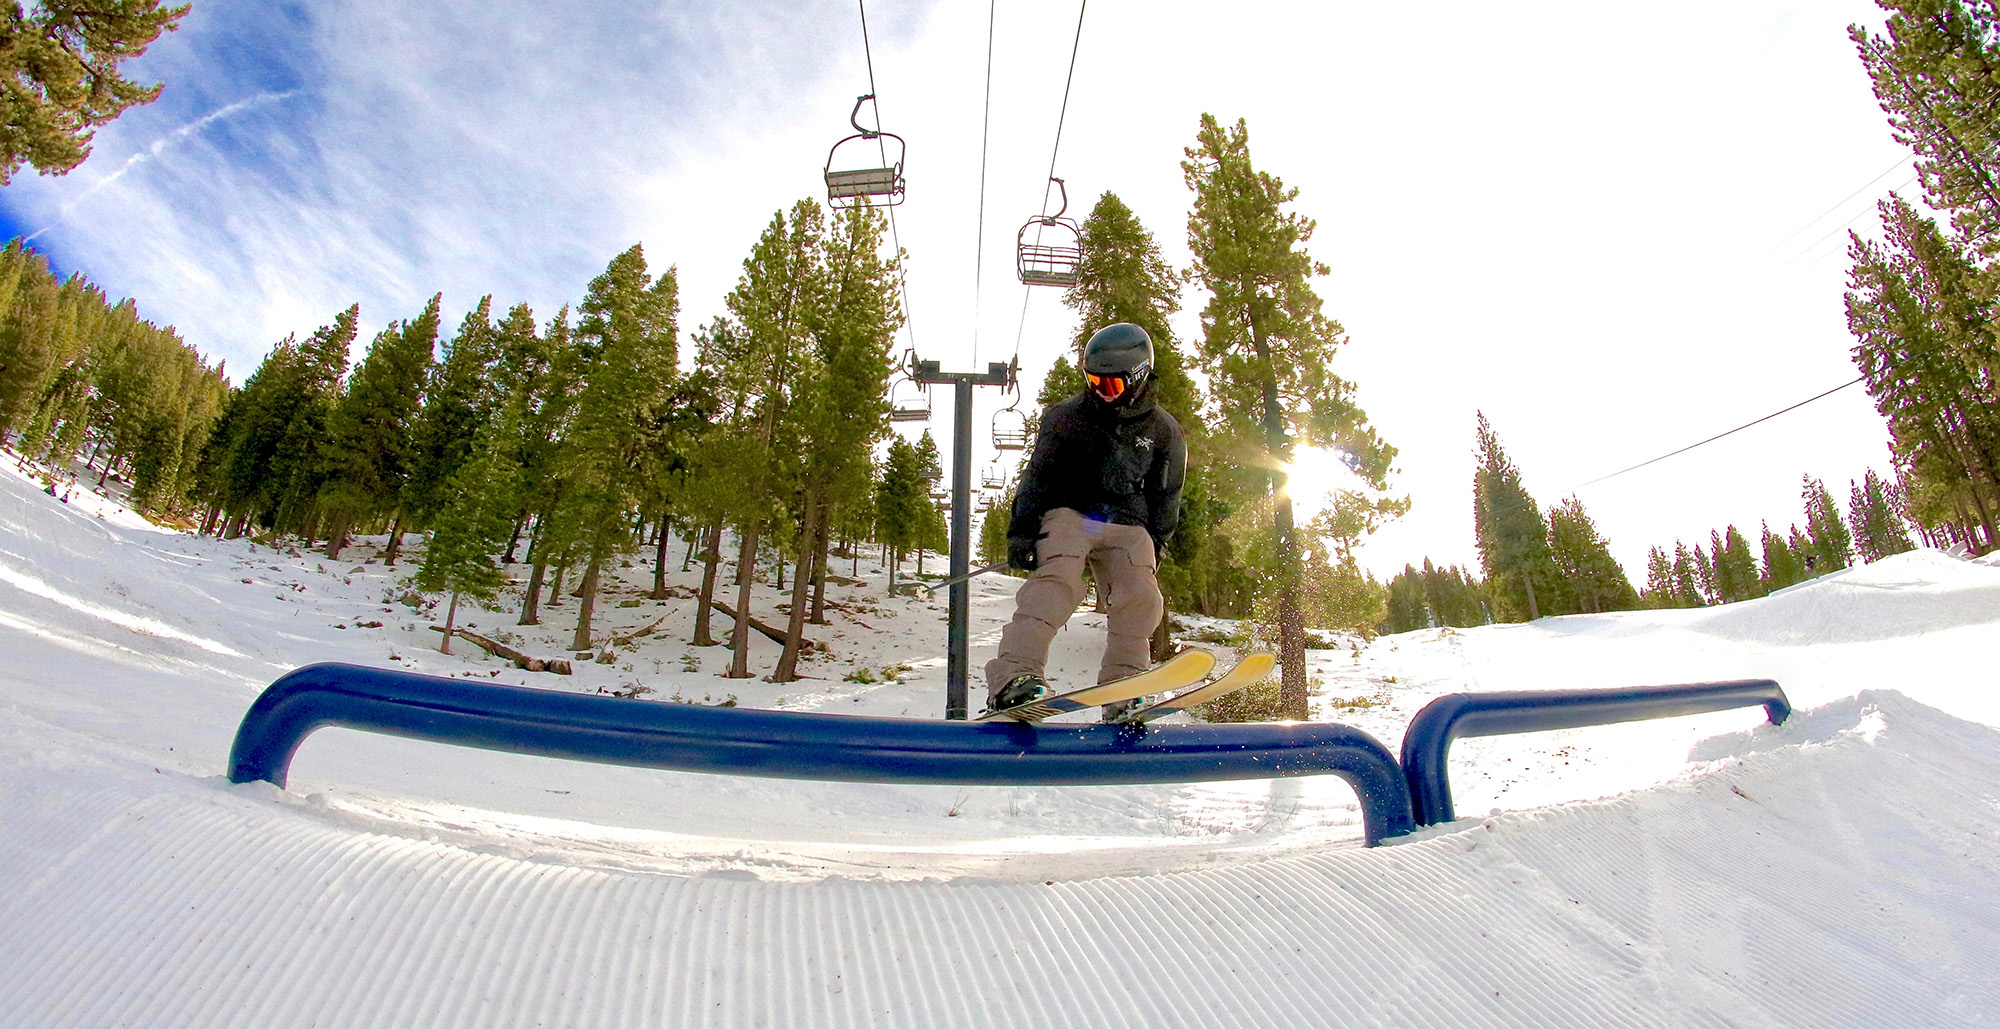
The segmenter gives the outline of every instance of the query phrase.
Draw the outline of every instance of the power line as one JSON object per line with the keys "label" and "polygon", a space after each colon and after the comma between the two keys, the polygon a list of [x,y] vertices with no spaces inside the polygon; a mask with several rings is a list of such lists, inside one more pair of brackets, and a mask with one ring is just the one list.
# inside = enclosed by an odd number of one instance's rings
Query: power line
{"label": "power line", "polygon": [[1578,488],[1590,486],[1678,455],[1723,438],[1843,390],[1865,380],[1866,376],[1862,376],[1827,391],[1701,441],[1660,456],[1583,483]]}

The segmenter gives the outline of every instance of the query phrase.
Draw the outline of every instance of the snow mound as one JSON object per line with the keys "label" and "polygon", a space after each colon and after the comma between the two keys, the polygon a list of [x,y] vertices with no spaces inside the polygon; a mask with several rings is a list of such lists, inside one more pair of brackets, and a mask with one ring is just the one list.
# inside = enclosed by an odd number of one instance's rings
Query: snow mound
{"label": "snow mound", "polygon": [[1877,641],[2000,621],[2000,568],[1961,560],[1934,550],[1917,550],[1849,569],[1758,599],[1711,609],[1683,623],[1686,628],[1727,640],[1789,646]]}

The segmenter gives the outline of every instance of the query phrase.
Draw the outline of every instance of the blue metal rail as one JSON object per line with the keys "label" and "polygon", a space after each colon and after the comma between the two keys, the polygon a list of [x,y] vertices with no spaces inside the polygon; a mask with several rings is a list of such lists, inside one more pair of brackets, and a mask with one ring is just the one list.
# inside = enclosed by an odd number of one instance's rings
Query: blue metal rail
{"label": "blue metal rail", "polygon": [[1792,709],[1779,684],[1770,680],[1740,680],[1714,683],[1571,691],[1551,690],[1455,694],[1437,698],[1419,712],[1408,727],[1402,745],[1402,763],[1417,825],[1425,826],[1454,820],[1447,764],[1450,746],[1457,738],[1541,731],[1710,712],[1748,706],[1764,706],[1770,723],[1781,724]]}
{"label": "blue metal rail", "polygon": [[1162,783],[1333,774],[1350,784],[1360,797],[1365,839],[1369,845],[1414,829],[1409,794],[1394,756],[1369,734],[1344,725],[1311,723],[1130,727],[1100,724],[1020,725],[814,714],[686,705],[539,690],[328,662],[302,667],[274,681],[246,712],[231,749],[229,778],[234,782],[265,780],[283,788],[291,759],[307,735],[322,727],[335,726],[499,751],[672,770],[801,779],[903,783],[1061,785]]}

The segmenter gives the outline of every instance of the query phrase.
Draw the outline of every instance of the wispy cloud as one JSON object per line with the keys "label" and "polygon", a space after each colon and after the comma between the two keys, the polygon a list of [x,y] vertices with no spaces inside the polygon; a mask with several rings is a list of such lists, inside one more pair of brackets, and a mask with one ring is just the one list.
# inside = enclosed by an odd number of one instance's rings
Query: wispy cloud
{"label": "wispy cloud", "polygon": [[25,237],[25,242],[31,242],[66,220],[75,208],[140,165],[156,160],[170,148],[193,136],[211,124],[251,108],[287,99],[299,94],[296,89],[282,92],[267,92],[232,103],[183,125],[160,137],[143,149],[131,155],[114,171],[95,181],[63,202],[56,219]]}

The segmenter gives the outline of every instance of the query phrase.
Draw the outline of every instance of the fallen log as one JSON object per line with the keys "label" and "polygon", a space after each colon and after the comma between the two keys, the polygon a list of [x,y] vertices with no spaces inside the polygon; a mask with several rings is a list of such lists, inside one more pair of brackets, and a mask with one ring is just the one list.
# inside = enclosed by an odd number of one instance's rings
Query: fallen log
{"label": "fallen log", "polygon": [[[752,628],[781,645],[787,641],[785,633],[751,616],[748,620]],[[737,617],[736,610],[719,600],[711,600],[710,606],[732,620]],[[819,649],[819,645],[810,640],[801,640],[801,652],[805,653]]]}
{"label": "fallen log", "polygon": [[[511,661],[516,667],[531,671],[543,671],[565,675],[572,674],[572,667],[568,658],[533,658],[496,641],[461,628],[453,628],[452,634],[473,643],[489,654]],[[446,631],[443,626],[431,625],[429,629],[442,633]]]}

